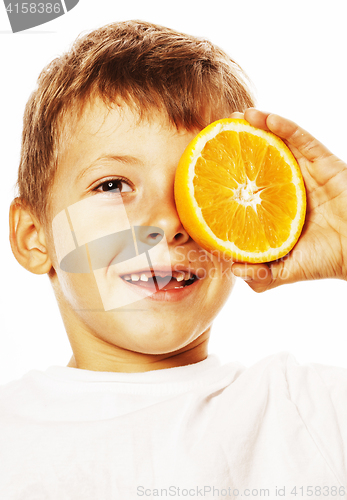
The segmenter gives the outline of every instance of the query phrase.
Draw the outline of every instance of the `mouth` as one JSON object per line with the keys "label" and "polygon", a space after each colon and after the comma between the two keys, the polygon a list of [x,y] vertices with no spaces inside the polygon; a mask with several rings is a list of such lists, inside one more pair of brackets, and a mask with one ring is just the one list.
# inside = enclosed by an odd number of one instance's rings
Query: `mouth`
{"label": "mouth", "polygon": [[174,271],[170,272],[164,271],[143,271],[119,276],[129,284],[152,291],[152,292],[174,290],[182,289],[190,286],[199,279],[192,271],[185,271]]}

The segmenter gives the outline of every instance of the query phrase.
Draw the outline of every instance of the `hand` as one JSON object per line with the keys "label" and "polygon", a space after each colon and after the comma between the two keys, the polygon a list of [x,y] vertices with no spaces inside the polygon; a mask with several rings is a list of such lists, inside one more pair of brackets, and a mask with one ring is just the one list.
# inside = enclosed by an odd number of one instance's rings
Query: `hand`
{"label": "hand", "polygon": [[[269,130],[284,140],[298,161],[304,179],[307,196],[307,210],[305,223],[300,237],[295,246],[287,256],[277,261],[266,264],[233,263],[232,270],[235,275],[243,278],[254,291],[261,292],[271,289],[283,284],[306,280],[330,278],[338,278],[347,280],[347,165],[333,154],[322,144],[303,129],[293,122],[274,114],[265,113],[251,108],[245,111],[244,118],[252,125],[265,130]],[[233,113],[232,117],[244,117],[240,113]]]}

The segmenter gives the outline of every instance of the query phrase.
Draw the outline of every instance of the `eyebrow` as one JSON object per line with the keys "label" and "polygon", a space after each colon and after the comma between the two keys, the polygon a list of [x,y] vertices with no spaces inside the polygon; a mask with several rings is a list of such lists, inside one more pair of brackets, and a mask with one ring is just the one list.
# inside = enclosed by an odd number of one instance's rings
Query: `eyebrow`
{"label": "eyebrow", "polygon": [[101,156],[94,161],[88,166],[80,171],[76,177],[76,180],[79,181],[88,173],[102,166],[103,163],[109,162],[113,162],[125,164],[130,164],[144,167],[144,162],[140,158],[129,155],[107,155],[105,156]]}

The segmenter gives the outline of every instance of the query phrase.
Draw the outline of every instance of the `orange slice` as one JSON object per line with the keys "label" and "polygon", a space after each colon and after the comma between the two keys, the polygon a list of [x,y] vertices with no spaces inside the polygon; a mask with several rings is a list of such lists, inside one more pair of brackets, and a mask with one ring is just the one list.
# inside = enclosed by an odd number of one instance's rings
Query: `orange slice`
{"label": "orange slice", "polygon": [[299,238],[305,218],[306,198],[304,183],[299,167],[292,153],[282,140],[273,134],[254,127],[242,119],[223,119],[213,123],[201,131],[188,146],[181,158],[176,172],[175,183],[175,197],[178,213],[183,225],[192,238],[202,247],[209,251],[218,250],[223,253],[224,258],[231,258],[235,261],[252,262],[266,262],[278,259],[288,253]]}

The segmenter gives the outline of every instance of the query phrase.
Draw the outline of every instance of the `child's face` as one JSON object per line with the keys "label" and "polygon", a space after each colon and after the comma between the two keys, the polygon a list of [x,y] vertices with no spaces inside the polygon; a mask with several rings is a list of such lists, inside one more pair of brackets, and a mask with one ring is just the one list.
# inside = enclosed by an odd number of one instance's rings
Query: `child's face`
{"label": "child's face", "polygon": [[[141,121],[126,105],[108,110],[100,101],[88,106],[72,137],[60,162],[52,191],[52,231],[48,232],[49,249],[55,271],[52,275],[52,282],[74,352],[82,345],[111,357],[117,351],[157,354],[169,353],[188,346],[202,334],[208,334],[212,321],[225,302],[234,284],[229,262],[205,252],[187,233],[180,222],[174,200],[174,180],[176,168],[183,151],[197,133],[173,128],[161,114],[154,114],[150,121]],[[200,279],[181,281],[180,276],[188,277],[189,270]],[[151,274],[153,269],[158,276],[157,289]],[[81,254],[76,253],[75,247],[80,247]]]}

